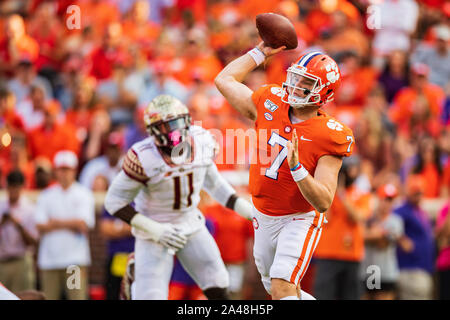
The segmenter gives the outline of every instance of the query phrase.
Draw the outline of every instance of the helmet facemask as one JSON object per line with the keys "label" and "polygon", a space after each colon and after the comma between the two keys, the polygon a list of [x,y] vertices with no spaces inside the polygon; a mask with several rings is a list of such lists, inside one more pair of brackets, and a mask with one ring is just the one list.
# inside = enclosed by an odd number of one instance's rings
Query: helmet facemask
{"label": "helmet facemask", "polygon": [[[320,96],[319,92],[323,89],[321,83],[320,78],[306,72],[306,68],[295,66],[288,67],[286,82],[283,83],[282,87],[284,90],[284,95],[281,100],[286,103],[295,108],[301,108],[310,105],[319,106]],[[287,94],[287,101],[285,98]]]}
{"label": "helmet facemask", "polygon": [[159,121],[147,127],[148,133],[155,138],[155,143],[162,151],[168,155],[171,155],[172,149],[183,144],[183,142],[187,141],[188,133],[191,122],[190,116],[186,114],[172,119],[163,121]]}

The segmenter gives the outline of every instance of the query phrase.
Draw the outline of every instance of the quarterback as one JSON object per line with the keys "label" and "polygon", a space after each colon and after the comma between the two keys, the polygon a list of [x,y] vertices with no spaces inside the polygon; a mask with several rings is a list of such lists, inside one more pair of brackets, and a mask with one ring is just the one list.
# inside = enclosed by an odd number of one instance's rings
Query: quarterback
{"label": "quarterback", "polygon": [[[200,198],[200,192],[202,188],[221,204],[235,211],[250,220],[252,211],[250,203],[241,197],[236,196],[235,191],[218,172],[214,162],[217,145],[212,135],[201,127],[192,125],[187,107],[174,97],[166,95],[160,95],[152,100],[144,112],[144,121],[150,136],[132,146],[125,157],[122,168],[109,187],[105,200],[105,208],[111,214],[120,218],[131,225],[133,234],[136,238],[135,247],[135,269],[132,299],[142,300],[153,299],[163,300],[168,298],[168,286],[173,267],[174,253],[185,269],[197,283],[208,299],[226,299],[229,278],[216,243],[206,228],[204,217],[197,208]],[[135,205],[130,205],[134,199]]]}
{"label": "quarterback", "polygon": [[[275,49],[265,46],[262,41],[258,46],[231,62],[216,76],[215,83],[218,89],[232,106],[242,114],[255,122],[257,141],[257,159],[251,163],[249,184],[252,197],[255,235],[254,248],[254,258],[264,286],[273,299],[293,300],[315,298],[300,289],[300,282],[306,271],[313,253],[321,236],[322,226],[326,222],[324,214],[332,203],[336,189],[338,175],[342,162],[342,157],[351,155],[354,144],[354,138],[351,130],[321,110],[321,106],[332,100],[340,81],[340,72],[335,60],[320,52],[310,52],[303,55],[287,69],[286,81],[281,85],[265,85],[254,92],[242,83],[246,76],[270,56],[282,51],[285,47]],[[271,159],[270,163],[261,162],[261,155],[266,155]]]}

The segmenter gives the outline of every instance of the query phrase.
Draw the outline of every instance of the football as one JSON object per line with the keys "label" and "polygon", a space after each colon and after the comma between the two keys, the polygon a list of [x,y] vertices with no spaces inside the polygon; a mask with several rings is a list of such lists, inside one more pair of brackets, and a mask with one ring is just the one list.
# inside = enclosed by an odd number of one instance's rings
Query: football
{"label": "football", "polygon": [[297,49],[298,41],[295,29],[293,25],[290,20],[283,16],[273,13],[264,13],[256,16],[256,26],[258,30],[260,36],[266,45],[272,48],[277,48],[282,46],[286,46],[286,50]]}

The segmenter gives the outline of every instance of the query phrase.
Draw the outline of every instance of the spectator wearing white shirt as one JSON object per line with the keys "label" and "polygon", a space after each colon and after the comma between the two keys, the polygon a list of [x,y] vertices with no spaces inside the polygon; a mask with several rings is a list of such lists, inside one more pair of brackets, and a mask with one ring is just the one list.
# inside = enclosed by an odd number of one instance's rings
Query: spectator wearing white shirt
{"label": "spectator wearing white shirt", "polygon": [[411,57],[411,64],[418,63],[423,63],[429,66],[430,70],[429,81],[444,88],[450,81],[450,48],[449,44],[450,38],[450,28],[444,24],[435,26],[432,30],[436,38],[433,44],[423,42],[417,46]]}
{"label": "spectator wearing white shirt", "polygon": [[111,182],[121,169],[124,143],[124,137],[118,132],[111,132],[107,138],[106,145],[105,154],[95,158],[87,162],[80,174],[80,183],[86,187],[94,191],[107,191],[108,187]]}
{"label": "spectator wearing white shirt", "polygon": [[44,113],[46,100],[45,99],[45,92],[43,88],[44,87],[32,85],[30,89],[29,97],[25,99],[17,105],[17,112],[23,119],[26,130],[31,130],[41,125],[44,121]]}
{"label": "spectator wearing white shirt", "polygon": [[[92,192],[80,184],[75,180],[78,163],[75,153],[65,150],[57,153],[53,159],[57,183],[44,190],[38,198],[36,214],[37,227],[41,234],[38,258],[38,266],[41,272],[41,282],[43,291],[49,300],[60,299],[63,289],[67,298],[71,300],[82,300],[88,298],[87,290],[88,284],[88,267],[91,263],[88,235],[88,230],[93,228],[95,224],[95,202]],[[68,269],[69,266],[77,267]],[[71,276],[80,277],[77,279]]]}
{"label": "spectator wearing white shirt", "polygon": [[385,57],[395,50],[408,51],[410,48],[411,42],[410,37],[416,29],[416,27],[419,15],[419,8],[417,2],[414,0],[385,0],[375,5],[379,8],[380,25],[375,30],[375,36],[373,40],[372,46],[374,53],[375,64],[380,64],[380,57]]}
{"label": "spectator wearing white shirt", "polygon": [[37,242],[38,236],[34,221],[34,216],[35,207],[22,193],[25,180],[21,171],[15,170],[8,174],[7,179],[7,199],[0,202],[0,281],[8,288],[15,293],[35,288],[35,275],[33,263],[33,251]]}

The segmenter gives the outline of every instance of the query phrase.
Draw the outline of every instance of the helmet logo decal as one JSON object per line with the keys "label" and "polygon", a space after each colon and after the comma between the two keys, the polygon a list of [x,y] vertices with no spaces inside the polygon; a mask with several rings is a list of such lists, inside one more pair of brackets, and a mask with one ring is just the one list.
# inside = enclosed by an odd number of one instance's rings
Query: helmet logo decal
{"label": "helmet logo decal", "polygon": [[326,66],[327,75],[326,76],[328,81],[327,85],[331,84],[329,83],[334,83],[338,80],[340,76],[339,74],[337,65],[335,63],[331,63],[327,65]]}

